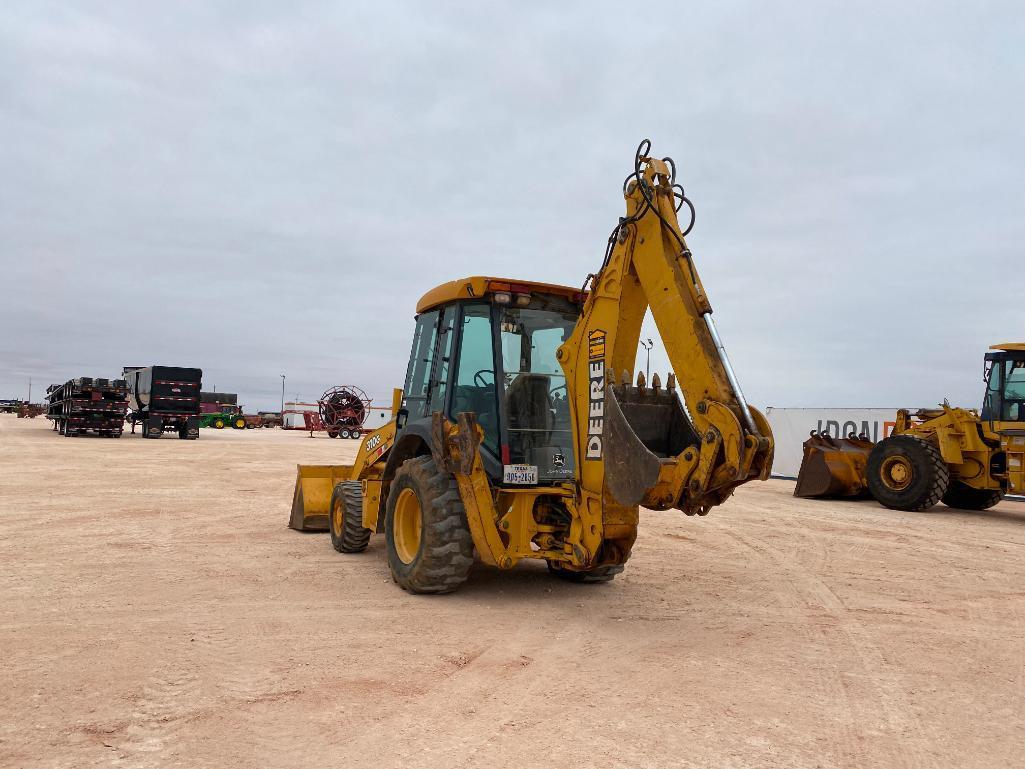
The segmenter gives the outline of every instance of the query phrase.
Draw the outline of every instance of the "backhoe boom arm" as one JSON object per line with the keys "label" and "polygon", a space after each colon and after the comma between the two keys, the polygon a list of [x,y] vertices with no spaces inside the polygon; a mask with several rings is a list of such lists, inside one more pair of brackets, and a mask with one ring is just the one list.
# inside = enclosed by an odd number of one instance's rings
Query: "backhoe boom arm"
{"label": "backhoe boom arm", "polygon": [[[727,498],[735,487],[753,478],[766,478],[771,468],[773,446],[771,430],[763,416],[746,401],[712,317],[712,308],[677,218],[677,209],[688,203],[676,181],[673,161],[648,156],[650,142],[643,142],[635,158],[635,168],[624,187],[628,213],[613,232],[602,268],[593,276],[580,323],[558,353],[569,383],[576,425],[582,491],[602,499],[602,505],[637,505],[703,514]],[[642,375],[631,385],[641,325],[649,307],[679,383],[682,401],[677,397],[671,373],[664,389],[657,374],[647,383]]]}

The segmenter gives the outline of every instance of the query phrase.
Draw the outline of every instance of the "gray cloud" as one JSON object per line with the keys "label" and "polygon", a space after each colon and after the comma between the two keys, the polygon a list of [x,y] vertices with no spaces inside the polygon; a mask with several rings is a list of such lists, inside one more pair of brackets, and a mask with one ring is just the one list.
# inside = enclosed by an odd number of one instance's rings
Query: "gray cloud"
{"label": "gray cloud", "polygon": [[[415,301],[426,288],[455,277],[482,272],[577,284],[599,263],[606,236],[623,207],[618,191],[638,140],[650,135],[657,152],[674,156],[699,217],[690,242],[748,397],[760,405],[876,405],[980,400],[981,352],[993,342],[1022,338],[1022,142],[1025,13],[1015,3],[821,4],[762,3],[650,4],[628,13],[622,4],[293,3],[51,4],[15,2],[0,19],[0,179],[0,397],[23,395],[28,375],[41,385],[76,375],[113,375],[125,364],[169,363],[204,367],[206,383],[234,391],[254,410],[278,403],[281,372],[288,374],[288,396],[314,397],[328,385],[353,381],[382,399],[402,380]],[[668,367],[657,347],[652,367]]]}

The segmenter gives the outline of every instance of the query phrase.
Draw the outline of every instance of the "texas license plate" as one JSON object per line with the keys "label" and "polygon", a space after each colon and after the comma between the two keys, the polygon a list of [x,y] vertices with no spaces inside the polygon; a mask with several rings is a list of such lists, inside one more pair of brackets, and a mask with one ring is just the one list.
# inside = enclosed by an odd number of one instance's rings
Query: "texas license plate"
{"label": "texas license plate", "polygon": [[537,483],[537,474],[538,470],[537,466],[522,464],[514,464],[512,465],[504,465],[504,483],[509,484],[519,484],[524,485]]}

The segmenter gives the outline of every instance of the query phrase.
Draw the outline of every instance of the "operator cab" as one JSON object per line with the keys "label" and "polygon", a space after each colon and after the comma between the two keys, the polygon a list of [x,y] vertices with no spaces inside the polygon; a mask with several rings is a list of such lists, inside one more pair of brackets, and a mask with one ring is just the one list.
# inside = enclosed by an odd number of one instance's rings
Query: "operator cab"
{"label": "operator cab", "polygon": [[982,419],[1000,422],[1025,422],[1025,343],[1007,343],[991,347],[995,352],[985,353],[985,371],[984,376],[987,386],[982,412]]}
{"label": "operator cab", "polygon": [[447,283],[429,292],[419,302],[412,348],[405,381],[403,407],[408,414],[403,431],[412,430],[429,438],[432,413],[441,411],[452,422],[460,412],[473,412],[484,431],[481,455],[487,474],[497,483],[533,485],[573,479],[575,464],[573,438],[566,378],[555,353],[575,330],[584,294],[575,288],[480,277]]}

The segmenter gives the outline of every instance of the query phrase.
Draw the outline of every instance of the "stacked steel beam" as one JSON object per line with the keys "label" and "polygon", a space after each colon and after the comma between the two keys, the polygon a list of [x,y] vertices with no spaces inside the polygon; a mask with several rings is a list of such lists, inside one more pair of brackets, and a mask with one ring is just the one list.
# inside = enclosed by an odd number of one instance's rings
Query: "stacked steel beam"
{"label": "stacked steel beam", "polygon": [[80,377],[61,384],[50,385],[47,390],[47,418],[54,420],[54,429],[65,436],[73,436],[92,430],[101,436],[117,438],[121,436],[128,407],[128,391],[125,379],[111,380],[100,378]]}

